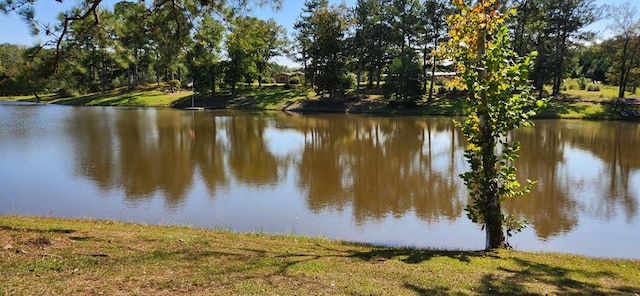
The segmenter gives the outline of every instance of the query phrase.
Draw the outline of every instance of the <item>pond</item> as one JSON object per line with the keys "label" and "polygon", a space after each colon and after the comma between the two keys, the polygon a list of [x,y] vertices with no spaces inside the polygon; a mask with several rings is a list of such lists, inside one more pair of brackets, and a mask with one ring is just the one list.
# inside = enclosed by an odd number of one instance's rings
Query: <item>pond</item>
{"label": "pond", "polygon": [[[95,218],[156,224],[172,224],[237,231],[309,235],[386,245],[449,249],[483,249],[484,231],[465,217],[467,194],[459,175],[467,168],[463,156],[464,138],[447,117],[379,117],[335,114],[305,115],[280,112],[198,111],[33,105],[0,102],[0,214]],[[511,136],[522,143],[522,156],[517,162],[520,178],[539,181],[531,194],[504,204],[505,210],[530,222],[530,228],[509,238],[509,243],[518,250],[572,253],[599,257],[640,258],[640,124],[631,122],[609,122],[542,120],[534,127],[515,131]]]}

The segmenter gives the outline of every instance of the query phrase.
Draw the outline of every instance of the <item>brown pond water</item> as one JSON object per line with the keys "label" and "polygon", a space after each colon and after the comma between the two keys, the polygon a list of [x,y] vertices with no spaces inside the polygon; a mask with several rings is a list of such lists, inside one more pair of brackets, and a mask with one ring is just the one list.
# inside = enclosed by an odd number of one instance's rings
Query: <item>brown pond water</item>
{"label": "brown pond water", "polygon": [[[484,232],[465,217],[466,191],[458,175],[466,169],[462,151],[465,142],[448,117],[372,117],[352,115],[305,115],[270,112],[205,111],[201,112],[163,109],[87,108],[14,104],[0,102],[0,214],[12,214],[69,217],[87,217],[159,224],[174,224],[242,231],[301,234],[380,244],[456,249],[481,249],[484,245]],[[532,226],[508,240],[516,249],[572,253],[604,257],[640,258],[640,124],[631,122],[605,122],[546,120],[536,122],[536,127],[516,131],[512,136],[522,142],[522,156],[518,163],[520,176],[540,182],[531,194],[504,205],[506,210],[529,221]]]}

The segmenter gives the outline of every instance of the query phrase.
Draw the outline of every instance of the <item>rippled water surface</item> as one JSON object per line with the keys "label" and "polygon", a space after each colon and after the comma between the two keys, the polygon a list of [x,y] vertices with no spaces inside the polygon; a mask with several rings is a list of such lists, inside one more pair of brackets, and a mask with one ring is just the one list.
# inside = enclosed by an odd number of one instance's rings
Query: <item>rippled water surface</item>
{"label": "rippled water surface", "polygon": [[[464,141],[448,117],[373,117],[349,115],[302,115],[282,113],[253,113],[229,111],[208,111],[200,112],[159,109],[85,108],[0,103],[0,214],[49,215],[64,217],[88,217],[160,224],[180,224],[211,228],[276,233],[295,233],[379,244],[459,249],[482,249],[485,234],[465,217],[466,191],[458,175],[467,168],[462,153]],[[532,194],[504,205],[506,210],[529,221],[532,227],[508,240],[516,249],[575,253],[593,256],[640,258],[640,127],[639,123],[548,120],[536,122],[536,127],[516,131],[512,136],[522,142],[522,156],[517,164],[522,179],[539,180]]]}

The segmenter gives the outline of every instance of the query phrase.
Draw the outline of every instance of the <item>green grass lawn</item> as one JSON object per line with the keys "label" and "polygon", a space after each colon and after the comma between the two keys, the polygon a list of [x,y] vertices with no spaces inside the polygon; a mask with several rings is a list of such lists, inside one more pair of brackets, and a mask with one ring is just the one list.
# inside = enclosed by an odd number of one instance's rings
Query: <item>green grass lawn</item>
{"label": "green grass lawn", "polygon": [[[579,79],[567,79],[564,84],[565,89],[560,93],[569,99],[576,99],[581,101],[596,102],[608,101],[619,97],[618,96],[619,89],[617,86],[601,84],[588,83],[585,89],[580,89],[579,83]],[[640,96],[640,94],[635,94],[627,91],[624,96]],[[552,89],[546,88],[549,92]]]}
{"label": "green grass lawn", "polygon": [[[40,95],[41,102],[64,105],[85,106],[126,106],[149,107],[170,107],[172,103],[192,96],[193,92],[188,90],[182,90],[172,93],[166,91],[164,87],[153,85],[149,85],[133,91],[128,91],[124,88],[120,88],[106,92],[105,94],[97,93],[82,95],[65,98],[60,98],[54,94]],[[29,96],[3,97],[0,99],[20,101],[35,101],[35,96]]]}
{"label": "green grass lawn", "polygon": [[51,103],[64,105],[109,106],[138,106],[169,107],[172,102],[192,96],[193,92],[183,90],[172,93],[165,91],[159,87],[153,87],[130,91],[116,90],[102,94],[98,93],[68,98],[61,98],[48,101]]}
{"label": "green grass lawn", "polygon": [[185,227],[162,227],[106,221],[0,216],[0,295],[328,295],[638,295],[640,291],[640,263],[635,260],[600,259],[569,255],[519,252],[503,250],[494,252],[474,251],[438,251],[421,249],[380,247],[292,235],[241,234],[215,230],[202,230]]}

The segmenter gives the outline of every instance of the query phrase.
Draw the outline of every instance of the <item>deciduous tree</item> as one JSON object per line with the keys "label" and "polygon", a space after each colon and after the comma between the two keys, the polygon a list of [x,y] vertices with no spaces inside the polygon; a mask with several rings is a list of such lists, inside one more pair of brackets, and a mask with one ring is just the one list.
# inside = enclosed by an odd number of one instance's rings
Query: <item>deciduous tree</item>
{"label": "deciduous tree", "polygon": [[619,98],[625,98],[625,91],[629,84],[631,76],[638,73],[640,69],[634,71],[634,68],[640,68],[640,17],[638,17],[637,9],[628,2],[626,2],[618,6],[609,7],[608,18],[611,22],[610,26],[615,35],[613,38],[604,42],[603,46],[608,53],[614,69],[616,70],[611,73],[613,80],[617,80],[616,82],[619,88],[618,93]]}
{"label": "deciduous tree", "polygon": [[518,155],[519,143],[511,141],[509,136],[510,130],[531,125],[529,118],[535,113],[532,109],[538,102],[533,98],[528,80],[528,75],[533,64],[533,55],[519,57],[511,48],[508,29],[504,21],[507,16],[499,12],[496,0],[480,0],[471,5],[465,4],[464,0],[455,0],[459,12],[449,18],[450,38],[443,50],[447,57],[455,61],[459,75],[453,83],[467,91],[467,111],[469,115],[464,123],[458,123],[466,138],[465,158],[470,166],[470,171],[460,174],[470,193],[470,202],[466,209],[468,217],[474,222],[482,224],[486,232],[486,249],[506,247],[505,228],[508,235],[515,230],[520,230],[523,224],[502,212],[501,203],[504,199],[512,198],[529,192],[532,185],[531,180],[523,188],[516,178],[516,169],[513,164]]}

